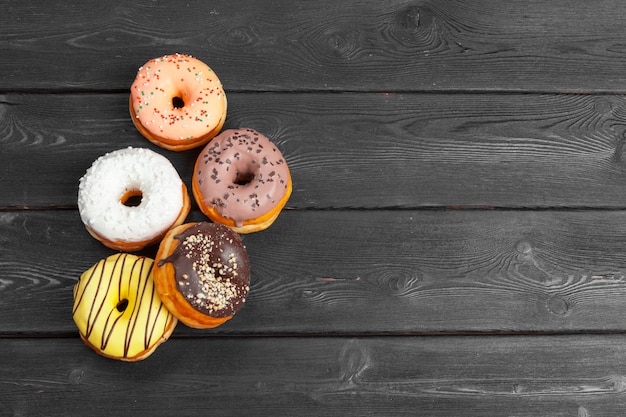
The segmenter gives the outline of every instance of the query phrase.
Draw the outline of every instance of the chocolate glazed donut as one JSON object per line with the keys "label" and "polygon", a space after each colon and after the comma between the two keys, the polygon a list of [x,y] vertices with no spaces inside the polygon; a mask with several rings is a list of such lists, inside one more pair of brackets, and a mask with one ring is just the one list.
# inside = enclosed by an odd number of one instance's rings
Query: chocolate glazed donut
{"label": "chocolate glazed donut", "polygon": [[170,230],[162,242],[157,255],[153,274],[156,288],[164,304],[180,321],[191,327],[200,328],[209,328],[218,326],[231,318],[244,305],[249,289],[249,265],[247,253],[238,234],[226,226],[213,223],[202,222],[185,224]]}

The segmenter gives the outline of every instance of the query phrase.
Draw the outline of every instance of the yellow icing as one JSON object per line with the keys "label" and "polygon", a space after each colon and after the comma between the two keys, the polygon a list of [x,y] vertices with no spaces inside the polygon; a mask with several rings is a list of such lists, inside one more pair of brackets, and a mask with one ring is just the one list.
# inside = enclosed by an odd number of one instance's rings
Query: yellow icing
{"label": "yellow icing", "polygon": [[167,338],[177,319],[165,308],[157,294],[152,279],[153,259],[129,254],[118,253],[100,261],[83,273],[74,288],[74,297],[73,318],[83,338],[95,349],[107,356],[123,359],[131,359],[139,356],[153,348]]}

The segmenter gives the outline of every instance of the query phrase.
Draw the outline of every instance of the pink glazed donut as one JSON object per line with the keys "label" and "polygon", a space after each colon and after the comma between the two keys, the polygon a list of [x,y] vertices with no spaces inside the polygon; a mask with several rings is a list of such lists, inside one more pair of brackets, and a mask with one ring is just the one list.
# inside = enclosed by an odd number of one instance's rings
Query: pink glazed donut
{"label": "pink glazed donut", "polygon": [[213,221],[230,227],[239,233],[249,233],[264,230],[274,222],[289,198],[292,190],[292,183],[289,169],[283,155],[269,139],[255,130],[242,128],[226,130],[219,134],[202,150],[196,162],[193,175],[192,188],[193,194],[202,212]]}

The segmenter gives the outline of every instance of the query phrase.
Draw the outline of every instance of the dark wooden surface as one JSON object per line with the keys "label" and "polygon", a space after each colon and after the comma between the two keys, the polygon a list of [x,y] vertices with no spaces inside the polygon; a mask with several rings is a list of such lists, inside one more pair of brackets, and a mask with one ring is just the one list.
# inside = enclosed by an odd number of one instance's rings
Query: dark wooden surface
{"label": "dark wooden surface", "polygon": [[[618,0],[496,1],[365,0],[168,2],[164,1],[49,3],[0,0],[0,349],[0,416],[208,415],[241,416],[626,416],[626,3]],[[171,338],[143,362],[128,364],[100,357],[81,342],[71,316],[73,285],[84,270],[111,253],[87,234],[75,209],[78,180],[98,155],[127,146],[149,147],[169,157],[189,186],[197,151],[174,153],[156,148],[138,134],[127,112],[128,89],[138,67],[150,58],[176,52],[191,53],[209,64],[221,78],[230,103],[225,127],[252,127],[270,136],[284,153],[293,175],[294,193],[276,223],[265,231],[243,236],[252,263],[251,294],[244,308],[229,322],[213,330],[194,330],[179,324]],[[205,219],[194,205],[188,220]]]}

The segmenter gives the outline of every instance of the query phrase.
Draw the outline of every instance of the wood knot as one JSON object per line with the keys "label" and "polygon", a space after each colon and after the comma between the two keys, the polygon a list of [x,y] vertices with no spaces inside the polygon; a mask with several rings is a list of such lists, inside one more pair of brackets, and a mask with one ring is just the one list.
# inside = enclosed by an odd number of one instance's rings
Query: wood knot
{"label": "wood knot", "polygon": [[417,32],[421,22],[421,15],[420,8],[416,6],[410,6],[398,12],[397,19],[397,23],[399,28],[408,33],[412,33]]}
{"label": "wood knot", "polygon": [[608,377],[608,380],[612,391],[619,393],[621,393],[626,392],[626,377],[621,375],[612,375]]}
{"label": "wood knot", "polygon": [[547,308],[548,306],[549,311],[556,315],[561,316],[566,315],[569,311],[569,305],[566,300],[562,297],[557,295],[553,295],[555,296],[550,297],[547,303]]}
{"label": "wood knot", "polygon": [[320,293],[320,291],[313,289],[305,289],[303,290],[302,290],[301,294],[303,298],[313,298],[317,297]]}
{"label": "wood knot", "polygon": [[357,385],[362,374],[370,367],[371,359],[367,348],[361,344],[358,340],[348,340],[341,350],[340,360],[342,376],[341,377],[345,384],[352,385]]}
{"label": "wood knot", "polygon": [[615,146],[615,150],[613,154],[613,158],[612,158],[614,162],[619,164],[623,161],[624,151],[625,150],[624,145],[626,141],[626,131],[620,133],[616,138],[614,145]]}
{"label": "wood knot", "polygon": [[68,383],[72,385],[76,385],[80,384],[84,375],[84,371],[80,369],[75,369],[70,372],[70,373],[68,377]]}
{"label": "wood knot", "polygon": [[412,5],[398,10],[389,25],[388,32],[389,37],[397,42],[399,48],[410,48],[410,53],[416,53],[415,48],[424,53],[437,50],[445,46],[446,41],[443,39],[446,35],[436,23],[436,15],[432,10],[427,7]]}
{"label": "wood knot", "polygon": [[330,55],[346,58],[351,58],[360,48],[360,35],[358,32],[350,31],[332,31],[326,33],[325,36],[327,49]]}
{"label": "wood knot", "polygon": [[224,42],[227,45],[240,47],[255,44],[257,41],[257,37],[255,33],[251,27],[245,26],[238,26],[230,29],[226,32]]}
{"label": "wood knot", "polygon": [[381,267],[381,271],[377,275],[376,282],[379,289],[395,297],[410,297],[421,290],[422,283],[423,279],[420,273],[413,268],[408,268],[395,265],[386,265]]}
{"label": "wood knot", "polygon": [[533,249],[531,243],[525,240],[522,240],[516,243],[516,251],[520,254],[525,255],[529,255],[531,254]]}
{"label": "wood knot", "polygon": [[613,112],[613,105],[609,100],[602,98],[600,98],[595,101],[593,105],[594,109],[595,112],[601,115],[604,115],[609,114]]}

